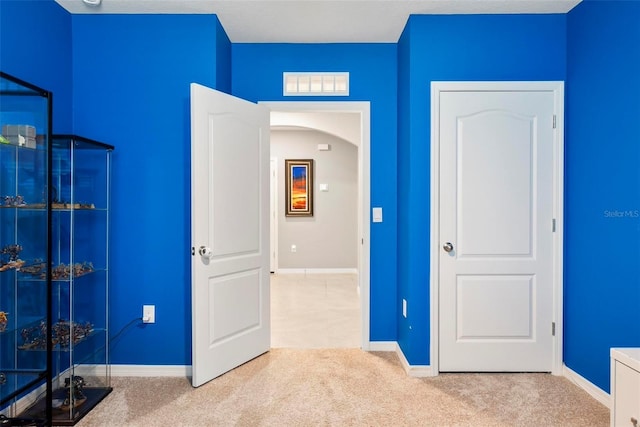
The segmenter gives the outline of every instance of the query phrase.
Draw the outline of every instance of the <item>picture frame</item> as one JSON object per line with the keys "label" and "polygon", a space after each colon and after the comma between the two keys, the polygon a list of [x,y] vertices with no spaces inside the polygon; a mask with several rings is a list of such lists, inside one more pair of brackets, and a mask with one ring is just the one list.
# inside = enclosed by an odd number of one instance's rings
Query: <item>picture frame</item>
{"label": "picture frame", "polygon": [[313,216],[314,187],[313,183],[314,171],[314,163],[313,159],[285,159],[285,216],[292,217],[308,217]]}

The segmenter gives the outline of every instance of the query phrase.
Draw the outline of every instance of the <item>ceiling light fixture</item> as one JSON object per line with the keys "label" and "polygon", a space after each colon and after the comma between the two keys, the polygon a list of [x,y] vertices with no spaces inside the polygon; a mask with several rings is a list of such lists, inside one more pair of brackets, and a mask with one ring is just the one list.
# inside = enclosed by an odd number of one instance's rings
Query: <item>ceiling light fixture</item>
{"label": "ceiling light fixture", "polygon": [[90,6],[98,6],[101,4],[101,0],[82,0],[84,3]]}

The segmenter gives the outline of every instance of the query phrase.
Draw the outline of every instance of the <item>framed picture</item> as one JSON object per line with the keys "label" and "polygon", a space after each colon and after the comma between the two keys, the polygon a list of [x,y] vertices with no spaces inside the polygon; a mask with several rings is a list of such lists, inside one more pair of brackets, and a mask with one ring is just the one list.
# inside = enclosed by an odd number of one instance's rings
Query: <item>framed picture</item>
{"label": "framed picture", "polygon": [[285,216],[313,216],[313,159],[305,159],[299,160],[289,159],[285,159],[285,197],[286,203]]}

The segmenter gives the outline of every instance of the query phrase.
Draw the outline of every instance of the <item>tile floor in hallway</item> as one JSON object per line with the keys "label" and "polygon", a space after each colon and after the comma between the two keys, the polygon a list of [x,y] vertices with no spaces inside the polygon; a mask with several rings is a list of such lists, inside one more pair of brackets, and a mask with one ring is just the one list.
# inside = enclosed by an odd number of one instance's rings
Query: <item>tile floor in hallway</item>
{"label": "tile floor in hallway", "polygon": [[361,348],[361,321],[360,296],[357,291],[357,274],[271,274],[271,348]]}

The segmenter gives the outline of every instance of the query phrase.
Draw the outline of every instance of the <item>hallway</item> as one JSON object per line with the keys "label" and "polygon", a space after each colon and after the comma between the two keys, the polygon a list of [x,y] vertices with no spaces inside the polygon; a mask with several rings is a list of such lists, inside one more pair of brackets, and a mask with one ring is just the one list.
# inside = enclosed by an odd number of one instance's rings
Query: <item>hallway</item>
{"label": "hallway", "polygon": [[271,274],[271,348],[361,348],[361,319],[360,300],[357,290],[357,274]]}

